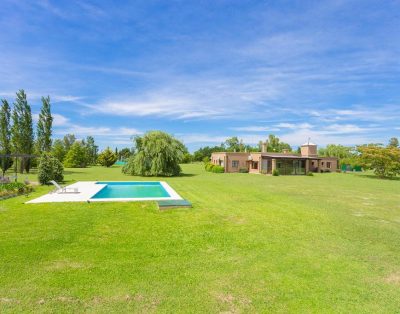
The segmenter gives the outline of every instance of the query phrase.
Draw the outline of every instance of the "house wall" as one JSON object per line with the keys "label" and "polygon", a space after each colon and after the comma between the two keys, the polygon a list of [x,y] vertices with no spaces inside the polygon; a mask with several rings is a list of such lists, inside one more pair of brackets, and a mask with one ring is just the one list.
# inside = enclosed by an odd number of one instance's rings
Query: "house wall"
{"label": "house wall", "polygon": [[[319,171],[328,171],[335,172],[338,168],[338,159],[334,158],[324,158],[320,160],[319,161]],[[329,164],[327,163],[330,163],[330,167],[328,167]]]}
{"label": "house wall", "polygon": [[[227,155],[227,162],[225,167],[225,171],[228,172],[239,172],[240,168],[246,168],[247,170],[247,162],[249,155],[248,153],[230,153],[228,154]],[[234,167],[234,161],[238,162],[238,163],[237,167]]]}
{"label": "house wall", "polygon": [[253,162],[258,162],[258,167],[255,169],[253,169],[252,164],[253,163],[249,162],[249,173],[260,173],[261,165],[261,153],[250,153],[250,155],[252,159]]}
{"label": "house wall", "polygon": [[210,162],[215,165],[220,165],[220,160],[223,164],[225,161],[226,157],[226,153],[212,153]]}
{"label": "house wall", "polygon": [[[225,172],[239,172],[240,168],[248,168],[247,161],[250,154],[248,153],[237,153],[231,152],[229,153],[213,153],[211,157],[211,163],[216,164],[214,165],[219,165],[219,160],[223,160],[223,165],[225,169]],[[233,161],[237,161],[238,162],[237,167],[234,167]]]}
{"label": "house wall", "polygon": [[[211,157],[211,163],[225,167],[225,172],[239,172],[240,168],[245,168],[249,170],[249,173],[262,173],[262,158],[261,153],[246,153],[223,152],[219,153],[213,153]],[[326,157],[326,158],[311,160],[310,159],[306,160],[306,173],[318,169],[318,172],[325,172],[329,171],[334,172],[338,169],[338,159]],[[272,158],[271,161],[272,170],[267,173],[271,173],[276,167],[277,158]],[[255,161],[259,163],[257,169],[253,169],[251,161]],[[237,161],[238,163],[237,167],[233,167],[232,161]],[[312,167],[312,161],[315,164]],[[328,163],[330,163],[330,167],[328,167]],[[250,156],[252,159],[248,160]]]}

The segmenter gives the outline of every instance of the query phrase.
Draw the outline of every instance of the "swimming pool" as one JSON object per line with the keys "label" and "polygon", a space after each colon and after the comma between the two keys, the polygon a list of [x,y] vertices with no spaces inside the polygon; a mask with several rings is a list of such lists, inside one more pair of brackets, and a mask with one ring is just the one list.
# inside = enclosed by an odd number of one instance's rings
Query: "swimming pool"
{"label": "swimming pool", "polygon": [[104,186],[95,194],[89,199],[92,201],[135,200],[157,200],[180,199],[182,198],[165,182],[156,181],[156,182],[131,181],[127,182],[123,181],[118,181],[106,182],[100,181],[95,184]]}

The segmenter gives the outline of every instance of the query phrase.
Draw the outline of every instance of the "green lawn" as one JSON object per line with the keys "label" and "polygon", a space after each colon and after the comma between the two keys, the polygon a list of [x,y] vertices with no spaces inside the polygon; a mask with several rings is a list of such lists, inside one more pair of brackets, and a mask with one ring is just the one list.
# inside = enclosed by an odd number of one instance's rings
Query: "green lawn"
{"label": "green lawn", "polygon": [[[400,301],[400,180],[379,180],[367,175],[341,174],[318,174],[313,177],[301,176],[276,177],[246,174],[220,174],[206,173],[200,165],[183,165],[185,176],[174,178],[164,178],[179,194],[193,203],[193,209],[178,209],[160,212],[153,202],[140,203],[22,204],[27,200],[46,193],[51,187],[40,187],[28,198],[23,196],[0,202],[0,312],[91,312],[95,313],[124,312],[232,312],[316,312],[377,313],[399,312]],[[66,169],[66,180],[144,180],[122,175],[119,167],[106,168],[94,167],[86,169]]]}

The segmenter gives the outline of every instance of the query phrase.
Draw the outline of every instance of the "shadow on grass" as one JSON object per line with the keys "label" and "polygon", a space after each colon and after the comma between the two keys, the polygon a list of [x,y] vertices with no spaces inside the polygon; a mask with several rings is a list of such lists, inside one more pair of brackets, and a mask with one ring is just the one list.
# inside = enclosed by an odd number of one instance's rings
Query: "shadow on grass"
{"label": "shadow on grass", "polygon": [[69,175],[81,173],[86,173],[83,171],[78,171],[64,170],[64,175]]}
{"label": "shadow on grass", "polygon": [[191,177],[198,176],[198,174],[186,173],[182,173],[177,177]]}
{"label": "shadow on grass", "polygon": [[365,174],[355,173],[351,173],[349,174],[357,176],[361,178],[375,179],[387,181],[400,181],[400,177],[380,177],[376,175],[372,174]]}

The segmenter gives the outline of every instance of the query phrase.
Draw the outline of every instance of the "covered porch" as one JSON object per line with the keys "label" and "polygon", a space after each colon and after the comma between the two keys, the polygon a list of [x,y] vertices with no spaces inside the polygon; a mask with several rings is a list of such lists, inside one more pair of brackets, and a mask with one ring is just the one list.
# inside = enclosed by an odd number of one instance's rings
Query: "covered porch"
{"label": "covered porch", "polygon": [[311,170],[311,159],[294,156],[283,156],[285,157],[277,156],[261,156],[259,160],[249,160],[248,163],[249,172],[252,173],[272,174],[275,169],[278,170],[280,175],[304,175]]}

